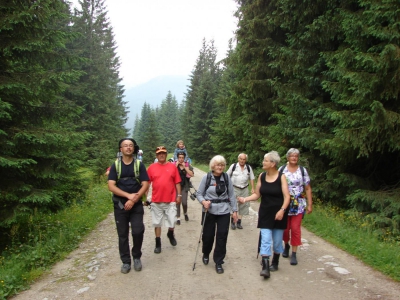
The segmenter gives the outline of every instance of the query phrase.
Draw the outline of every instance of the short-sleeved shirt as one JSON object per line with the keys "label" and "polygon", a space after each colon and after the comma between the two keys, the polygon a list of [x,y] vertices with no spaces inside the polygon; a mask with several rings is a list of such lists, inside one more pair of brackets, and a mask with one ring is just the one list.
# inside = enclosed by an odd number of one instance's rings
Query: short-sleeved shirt
{"label": "short-sleeved shirt", "polygon": [[[240,188],[244,188],[249,185],[249,180],[254,180],[255,178],[252,168],[249,165],[250,173],[248,170],[246,164],[243,169],[242,171],[242,169],[239,164],[240,163],[236,163],[231,165],[227,172],[227,173],[230,177],[234,186]],[[235,170],[232,173],[233,166],[236,164]]]}
{"label": "short-sleeved shirt", "polygon": [[290,172],[285,165],[282,172],[286,176],[291,197],[297,199],[298,203],[298,208],[297,213],[289,212],[289,216],[294,215],[303,214],[306,208],[307,204],[307,200],[305,196],[305,191],[304,187],[310,183],[310,178],[307,169],[303,167],[304,171],[304,178],[302,175],[300,165],[294,173]]}
{"label": "short-sleeved shirt", "polygon": [[159,164],[161,163],[154,163],[149,166],[147,171],[149,176],[150,182],[152,186],[152,194],[151,201],[157,203],[161,202],[166,203],[175,202],[177,194],[176,193],[176,184],[181,183],[181,178],[175,164],[171,163]]}
{"label": "short-sleeved shirt", "polygon": [[[108,180],[112,180],[117,182],[116,184],[118,188],[128,193],[137,193],[141,188],[141,184],[136,180],[134,170],[134,160],[128,166],[121,160],[121,173],[119,181],[117,175],[115,163],[111,166],[110,172],[108,176]],[[149,177],[147,173],[145,165],[140,161],[139,170],[139,181],[141,182],[145,181],[149,181]],[[114,195],[114,197],[120,199],[123,204],[127,201],[127,198],[119,196]]]}

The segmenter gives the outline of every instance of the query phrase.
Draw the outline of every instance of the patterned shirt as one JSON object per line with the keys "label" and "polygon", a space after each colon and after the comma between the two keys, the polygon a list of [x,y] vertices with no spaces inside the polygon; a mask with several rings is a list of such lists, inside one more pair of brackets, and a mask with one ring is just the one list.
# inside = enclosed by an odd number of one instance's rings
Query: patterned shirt
{"label": "patterned shirt", "polygon": [[[285,165],[283,172],[287,179],[290,194],[291,198],[291,203],[289,209],[289,216],[294,215],[303,214],[305,211],[307,205],[307,201],[305,191],[305,186],[310,184],[310,178],[308,174],[307,169],[303,167],[304,171],[304,179],[302,175],[300,165],[294,173],[290,172]],[[293,209],[292,203],[295,202],[296,209]]]}

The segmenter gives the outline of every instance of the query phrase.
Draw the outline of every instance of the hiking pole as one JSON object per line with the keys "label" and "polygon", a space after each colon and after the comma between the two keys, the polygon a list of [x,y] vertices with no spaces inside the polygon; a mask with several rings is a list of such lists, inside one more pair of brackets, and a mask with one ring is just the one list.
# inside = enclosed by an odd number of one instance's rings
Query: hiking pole
{"label": "hiking pole", "polygon": [[204,216],[201,230],[198,244],[196,254],[194,261],[193,267],[192,271],[194,271],[196,263],[196,261],[199,249],[200,243],[201,243],[201,239],[204,227],[205,221],[207,215],[207,211],[206,209]]}

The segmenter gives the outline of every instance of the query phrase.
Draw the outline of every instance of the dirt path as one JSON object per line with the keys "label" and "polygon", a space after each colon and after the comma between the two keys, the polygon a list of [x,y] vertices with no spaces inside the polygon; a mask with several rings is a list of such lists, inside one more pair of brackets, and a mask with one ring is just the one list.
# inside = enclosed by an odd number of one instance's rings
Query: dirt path
{"label": "dirt path", "polygon": [[[271,278],[267,280],[259,276],[261,265],[256,256],[259,231],[256,227],[258,204],[252,203],[251,215],[244,217],[242,230],[230,231],[228,239],[228,250],[224,265],[225,273],[218,275],[212,262],[206,266],[201,263],[201,247],[197,259],[196,269],[192,271],[193,264],[201,228],[200,224],[201,212],[200,203],[189,199],[189,222],[181,221],[182,225],[176,227],[176,237],[178,244],[175,248],[171,246],[166,236],[166,227],[162,231],[162,254],[154,254],[154,231],[152,227],[150,211],[146,208],[145,217],[146,228],[142,259],[143,269],[140,273],[133,270],[127,275],[120,273],[121,262],[119,258],[113,213],[109,215],[67,259],[59,263],[46,275],[28,290],[13,298],[17,300],[32,299],[48,300],[53,299],[153,299],[157,300],[170,299],[320,299],[328,300],[353,299],[399,299],[400,291],[400,284],[388,279],[380,273],[369,268],[352,256],[331,245],[308,231],[303,230],[303,245],[298,252],[298,266],[291,266],[288,259],[281,258],[279,271],[271,273]],[[196,187],[205,173],[195,168],[195,177],[192,181]]]}

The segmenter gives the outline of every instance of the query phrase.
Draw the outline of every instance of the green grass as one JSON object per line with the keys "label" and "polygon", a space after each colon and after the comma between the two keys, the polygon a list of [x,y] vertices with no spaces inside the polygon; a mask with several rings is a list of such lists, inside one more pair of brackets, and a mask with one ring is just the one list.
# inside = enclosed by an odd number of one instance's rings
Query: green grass
{"label": "green grass", "polygon": [[[14,239],[14,244],[3,251],[0,256],[0,299],[5,299],[15,294],[19,291],[29,288],[30,284],[59,261],[63,260],[71,251],[75,249],[86,235],[113,210],[109,192],[104,181],[92,186],[88,191],[87,197],[83,201],[55,214],[45,215],[37,213],[31,216],[27,222],[28,234]],[[386,235],[378,234],[376,229],[355,213],[346,211],[324,204],[320,200],[315,200],[313,213],[305,217],[303,224],[307,229],[338,247],[357,257],[366,264],[383,273],[395,280],[400,282],[400,263],[399,240],[388,233]],[[194,166],[206,172],[210,171],[207,165],[193,162]],[[18,228],[14,233],[18,236]]]}
{"label": "green grass", "polygon": [[207,173],[207,172],[211,171],[209,169],[209,165],[203,164],[198,164],[194,161],[192,161],[192,165],[197,168]]}
{"label": "green grass", "polygon": [[[338,247],[355,256],[368,265],[397,281],[400,281],[400,242],[397,237],[390,235],[389,231],[382,235],[382,229],[374,228],[373,224],[369,223],[356,212],[342,210],[336,207],[329,206],[318,200],[313,204],[313,213],[305,217],[302,225],[312,232]],[[198,168],[206,172],[210,171],[208,165],[192,163]]]}
{"label": "green grass", "polygon": [[305,216],[302,224],[306,228],[334,245],[355,256],[368,265],[395,280],[400,282],[400,251],[400,242],[394,237],[378,235],[376,229],[373,228],[371,224],[367,224],[364,219],[359,217],[356,213],[347,212],[338,208],[327,205],[323,205],[319,200],[313,206],[313,213]]}
{"label": "green grass", "polygon": [[[63,260],[72,250],[76,249],[80,242],[89,232],[95,228],[97,224],[106,218],[113,208],[110,194],[104,182],[91,187],[85,200],[66,209],[54,214],[42,214],[38,213],[31,216],[24,225],[28,230],[24,234],[14,238],[14,243],[3,251],[0,256],[0,299],[4,299],[15,294],[19,291],[29,288],[29,285],[57,262]],[[18,230],[16,227],[15,233],[17,236]]]}

